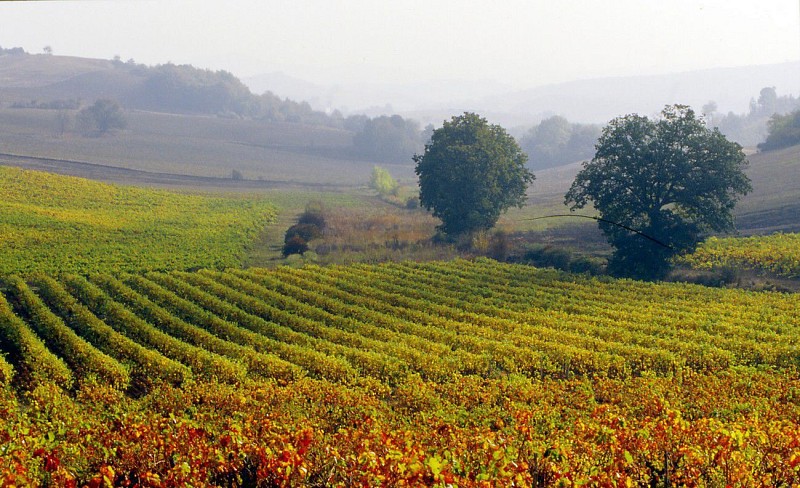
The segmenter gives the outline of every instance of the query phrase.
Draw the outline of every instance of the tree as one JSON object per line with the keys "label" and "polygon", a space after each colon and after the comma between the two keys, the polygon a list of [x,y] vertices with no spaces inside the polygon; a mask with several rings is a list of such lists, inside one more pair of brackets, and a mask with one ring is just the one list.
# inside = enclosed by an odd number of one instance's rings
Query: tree
{"label": "tree", "polygon": [[113,129],[124,129],[127,124],[122,109],[116,101],[105,99],[97,99],[94,104],[81,110],[77,116],[77,120],[82,132],[87,135],[101,135]]}
{"label": "tree", "polygon": [[371,175],[369,187],[377,191],[380,196],[396,195],[398,190],[398,183],[387,170],[379,166],[374,166]]}
{"label": "tree", "polygon": [[572,124],[562,116],[553,116],[541,121],[538,125],[531,128],[522,138],[520,144],[530,159],[529,166],[535,170],[544,169],[591,158],[593,154],[595,144],[600,134],[600,127],[595,125]]}
{"label": "tree", "polygon": [[430,143],[425,145],[424,154],[412,157],[416,163],[415,172],[419,176],[420,204],[443,221],[439,229],[450,235],[467,234],[493,227],[501,214],[512,206],[522,207],[525,203],[527,186],[536,178],[525,166],[527,157],[513,138],[502,127],[488,123],[485,119],[473,113],[465,113],[444,122],[443,126],[433,132]]}
{"label": "tree", "polygon": [[747,161],[740,145],[729,141],[716,129],[709,129],[688,106],[676,105],[664,108],[658,121],[634,114],[614,119],[603,129],[594,158],[583,166],[565,197],[565,201],[574,211],[591,203],[601,216],[600,227],[615,250],[609,262],[609,269],[613,274],[645,278],[661,278],[670,270],[670,259],[676,254],[693,250],[703,233],[734,231],[732,211],[738,198],[751,190],[750,181],[744,173]]}
{"label": "tree", "polygon": [[775,112],[778,98],[775,87],[765,87],[761,89],[758,100],[758,106],[760,109],[761,113],[767,116],[771,116]]}
{"label": "tree", "polygon": [[353,147],[358,156],[381,162],[397,162],[406,161],[422,148],[418,123],[409,119],[404,119],[398,115],[382,116],[366,120],[361,130],[353,136]]}
{"label": "tree", "polygon": [[56,133],[58,137],[63,136],[69,129],[71,124],[71,120],[70,113],[65,109],[59,109],[56,114],[55,121],[56,129]]}
{"label": "tree", "polygon": [[760,151],[766,151],[773,150],[800,144],[800,109],[789,114],[784,115],[774,114],[768,122],[768,134],[765,141],[757,146]]}

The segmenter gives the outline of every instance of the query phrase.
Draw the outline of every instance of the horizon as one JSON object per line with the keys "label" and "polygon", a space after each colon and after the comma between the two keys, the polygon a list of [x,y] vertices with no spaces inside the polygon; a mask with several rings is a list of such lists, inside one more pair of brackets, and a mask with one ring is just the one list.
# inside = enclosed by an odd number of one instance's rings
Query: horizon
{"label": "horizon", "polygon": [[766,4],[748,0],[675,1],[665,5],[619,0],[609,5],[594,5],[574,0],[551,5],[545,2],[514,1],[488,7],[480,2],[441,1],[431,5],[419,0],[390,4],[360,0],[280,2],[254,2],[247,0],[225,5],[178,1],[162,4],[155,2],[4,2],[0,4],[0,46],[20,47],[33,54],[50,45],[56,54],[105,59],[117,56],[149,65],[172,63],[230,72],[243,79],[276,72],[322,86],[358,84],[405,84],[461,80],[473,83],[493,83],[519,90],[579,80],[672,74],[720,68],[800,62],[800,8],[795,0],[779,0]]}

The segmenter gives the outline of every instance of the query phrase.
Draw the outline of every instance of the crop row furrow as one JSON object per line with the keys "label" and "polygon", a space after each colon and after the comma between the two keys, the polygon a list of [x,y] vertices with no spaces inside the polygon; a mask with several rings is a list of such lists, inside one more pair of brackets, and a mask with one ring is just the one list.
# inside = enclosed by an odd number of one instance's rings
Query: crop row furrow
{"label": "crop row furrow", "polygon": [[[373,277],[361,272],[350,274],[344,269],[329,269],[333,276],[344,272],[343,281],[357,281],[363,286],[372,286],[370,293],[380,293],[382,300],[388,300],[395,304],[424,314],[428,320],[456,330],[460,333],[483,339],[485,343],[496,342],[501,348],[512,345],[521,352],[508,355],[514,359],[523,358],[532,351],[535,355],[529,359],[534,359],[534,364],[526,364],[523,359],[522,368],[540,371],[542,367],[542,357],[546,357],[550,367],[554,365],[556,371],[567,373],[584,374],[603,373],[613,375],[626,375],[628,368],[622,357],[600,351],[591,350],[576,344],[565,343],[562,338],[553,338],[549,331],[544,331],[540,334],[520,334],[514,330],[520,325],[503,320],[448,308],[425,301],[407,297],[400,289],[385,290],[382,285],[373,282]],[[509,361],[493,356],[498,363]]]}
{"label": "crop row furrow", "polygon": [[0,292],[0,348],[10,355],[11,362],[17,366],[14,372],[15,378],[19,384],[31,389],[39,384],[52,382],[65,389],[71,388],[74,380],[70,369],[64,362],[50,351],[41,340],[28,326],[22,319],[15,314],[4,295]]}
{"label": "crop row furrow", "polygon": [[467,368],[478,374],[488,367],[508,372],[524,372],[535,375],[553,373],[561,371],[559,367],[554,366],[544,354],[527,348],[523,348],[506,341],[485,338],[475,332],[476,328],[470,324],[451,320],[426,312],[424,308],[403,306],[401,297],[369,288],[367,284],[357,280],[343,279],[325,272],[326,267],[315,271],[309,279],[324,281],[346,292],[356,296],[370,296],[374,299],[369,306],[378,305],[374,309],[416,324],[422,330],[427,330],[427,335],[439,338],[442,342],[450,345],[457,352],[462,350],[471,354],[473,358],[477,355],[489,356],[489,363],[483,360]]}
{"label": "crop row furrow", "polygon": [[138,275],[127,275],[124,280],[126,284],[175,317],[204,330],[222,339],[247,348],[251,348],[258,356],[248,360],[248,366],[257,373],[265,377],[270,377],[282,382],[298,379],[305,375],[306,371],[300,366],[281,358],[278,352],[290,346],[276,342],[261,335],[221,319],[215,315],[196,304],[178,296],[155,282]]}
{"label": "crop row furrow", "polygon": [[[683,342],[645,334],[624,326],[623,322],[598,322],[597,317],[531,307],[518,311],[497,306],[478,299],[468,301],[459,297],[463,290],[470,294],[468,285],[464,284],[457,290],[446,289],[445,284],[429,277],[413,273],[403,276],[404,271],[388,272],[384,268],[380,274],[387,277],[384,281],[395,283],[399,287],[409,287],[416,283],[424,283],[439,292],[435,294],[421,290],[417,287],[410,293],[420,298],[486,316],[502,318],[520,324],[519,331],[523,333],[541,333],[539,327],[565,333],[565,338],[577,341],[583,345],[625,357],[635,372],[649,369],[668,370],[684,363],[696,368],[725,368],[734,361],[733,355],[727,351],[707,345],[697,346]],[[687,349],[695,349],[696,354],[691,353]],[[600,342],[589,342],[592,338]]]}
{"label": "crop row furrow", "polygon": [[[772,331],[784,331],[787,325],[793,325],[795,330],[800,329],[800,298],[797,294],[789,295],[769,293],[745,293],[738,290],[728,290],[676,283],[645,283],[627,280],[602,280],[561,273],[546,277],[548,273],[532,268],[478,260],[474,265],[464,266],[445,264],[443,269],[456,273],[478,273],[487,281],[497,280],[517,289],[549,290],[555,295],[560,294],[567,299],[576,295],[604,304],[609,312],[620,310],[648,310],[676,320],[686,316],[702,315],[711,311],[723,322],[737,322],[744,325],[749,332]],[[756,330],[746,326],[754,322],[760,322],[764,325]],[[698,302],[705,302],[708,307],[697,307]],[[438,267],[440,263],[429,263]]]}
{"label": "crop row furrow", "polygon": [[9,276],[5,280],[17,309],[18,316],[27,317],[27,322],[44,341],[50,350],[56,352],[69,366],[77,377],[83,379],[90,375],[95,375],[106,383],[118,389],[124,389],[128,387],[130,380],[129,372],[117,361],[96,348],[79,336],[48,308],[41,298],[32,291],[24,280],[16,276]]}
{"label": "crop row furrow", "polygon": [[506,318],[496,314],[494,309],[481,309],[468,302],[457,302],[445,303],[441,293],[434,293],[421,290],[411,282],[399,285],[391,284],[392,279],[385,268],[373,273],[362,269],[359,273],[368,275],[375,288],[379,288],[386,292],[404,296],[405,299],[427,304],[428,309],[440,315],[477,324],[490,333],[492,337],[503,338],[525,346],[548,351],[565,346],[573,347],[573,352],[582,350],[595,355],[597,364],[609,364],[609,373],[622,374],[619,370],[620,364],[624,363],[623,370],[630,373],[636,373],[646,370],[670,372],[681,366],[681,359],[666,351],[614,341],[605,341],[587,334],[581,328],[582,324],[567,322],[570,327],[563,327],[558,324],[572,318],[563,314],[520,315],[512,318]]}
{"label": "crop row furrow", "polygon": [[436,294],[417,289],[412,292],[424,299],[436,300],[451,306],[528,323],[533,322],[543,323],[553,328],[572,330],[607,341],[620,343],[623,352],[630,347],[630,353],[634,354],[633,345],[656,351],[669,351],[677,353],[693,367],[700,369],[713,369],[724,368],[735,362],[750,364],[776,363],[786,366],[796,363],[797,359],[792,344],[768,344],[765,340],[759,341],[713,334],[690,327],[668,327],[655,323],[652,316],[640,313],[609,319],[601,313],[585,307],[579,312],[567,312],[557,309],[526,307],[505,307],[503,298],[497,298],[499,304],[487,299],[470,301],[460,298],[461,290],[469,288],[464,284],[457,290],[445,290],[446,274],[437,280],[433,272],[422,275],[413,272],[404,276],[401,269],[393,273],[385,270],[381,275],[398,286],[423,281],[432,288],[439,290]]}
{"label": "crop row furrow", "polygon": [[[415,321],[405,319],[398,312],[397,308],[386,302],[372,298],[367,293],[346,291],[342,287],[320,279],[320,275],[293,268],[285,267],[277,270],[252,269],[248,272],[253,276],[265,277],[274,276],[273,280],[292,285],[294,289],[311,290],[328,311],[357,319],[362,322],[378,325],[383,328],[401,333],[402,340],[409,346],[417,348],[452,365],[444,369],[448,371],[454,368],[462,374],[477,374],[489,366],[485,352],[472,341],[464,341],[466,337],[448,330],[427,326]],[[473,349],[480,352],[469,352]]]}
{"label": "crop row furrow", "polygon": [[461,374],[484,374],[492,364],[487,353],[497,348],[498,344],[491,344],[481,339],[458,333],[455,328],[437,327],[423,313],[398,307],[386,301],[371,297],[360,287],[351,283],[341,283],[336,280],[316,274],[310,274],[307,269],[282,268],[278,270],[251,270],[258,275],[274,273],[281,279],[302,287],[314,288],[321,294],[333,298],[340,303],[351,308],[355,316],[378,323],[387,328],[400,331],[406,334],[421,337],[430,343],[442,345],[443,351],[443,359],[453,364]]}
{"label": "crop row furrow", "polygon": [[[233,276],[227,276],[222,273],[195,273],[173,272],[174,275],[206,290],[232,303],[247,312],[284,326],[297,333],[324,340],[336,345],[337,353],[341,355],[365,374],[382,380],[397,379],[405,375],[406,364],[398,359],[386,356],[372,350],[376,345],[376,341],[371,341],[355,333],[343,331],[320,322],[308,319],[292,310],[283,310],[266,302],[254,285]],[[248,289],[247,293],[240,291]]]}
{"label": "crop row furrow", "polygon": [[[252,347],[241,345],[231,341],[219,338],[204,329],[188,323],[179,318],[115,278],[108,275],[92,275],[91,281],[102,288],[114,299],[125,305],[130,310],[145,320],[171,335],[203,349],[227,357],[244,364],[247,368],[249,373],[264,377],[273,377],[276,372],[285,373],[289,372],[288,364],[282,364],[280,370],[276,371],[275,366],[279,359],[273,356],[269,356],[256,352]],[[278,377],[283,380],[288,379],[282,374]]]}
{"label": "crop row furrow", "polygon": [[73,296],[58,282],[49,276],[36,275],[33,282],[38,288],[39,294],[47,304],[62,320],[82,337],[103,352],[119,361],[134,365],[131,372],[139,384],[152,382],[154,380],[162,380],[174,384],[180,384],[192,375],[190,370],[185,366],[164,356],[155,350],[145,347],[122,334],[101,320]]}
{"label": "crop row furrow", "polygon": [[[287,327],[280,325],[248,312],[229,301],[209,292],[206,287],[193,285],[174,276],[161,273],[148,273],[146,277],[208,312],[194,316],[184,315],[185,319],[191,318],[201,322],[204,327],[227,331],[233,337],[247,339],[286,360],[304,368],[315,376],[333,381],[348,381],[356,378],[358,372],[348,361],[339,355],[340,349],[337,345],[303,334],[298,333]],[[237,327],[257,335],[257,336],[238,334],[231,327]],[[194,311],[196,307],[187,308],[185,303],[179,306],[184,310]],[[236,294],[231,289],[228,294]],[[229,327],[225,324],[237,324]]]}
{"label": "crop row furrow", "polygon": [[67,289],[96,315],[108,324],[135,341],[154,349],[166,356],[188,366],[196,375],[209,379],[215,379],[225,382],[236,383],[242,382],[246,376],[246,370],[243,366],[218,355],[186,343],[167,334],[143,320],[119,303],[110,298],[104,291],[84,278],[74,275],[69,275],[64,278]]}
{"label": "crop row furrow", "polygon": [[[649,335],[652,339],[651,347],[655,347],[685,352],[688,360],[700,367],[712,361],[725,368],[726,356],[740,363],[753,365],[767,363],[785,366],[797,364],[796,344],[799,337],[795,334],[786,334],[780,337],[773,333],[740,333],[753,329],[743,326],[721,326],[723,333],[709,333],[703,325],[692,321],[692,317],[686,317],[678,323],[679,328],[672,322],[663,323],[663,317],[640,310],[620,311],[611,319],[604,312],[606,307],[601,303],[581,303],[581,297],[575,297],[576,306],[569,316],[571,321],[595,322],[594,335],[625,325],[626,331],[644,335],[627,337],[623,340],[646,345]],[[479,307],[478,303],[486,304],[490,313],[509,316],[520,310],[537,318],[547,315],[540,310],[530,310],[535,305],[547,307],[547,299],[542,299],[540,294],[531,298],[532,306],[509,306],[509,302],[514,299],[515,293],[522,294],[526,291],[509,289],[509,291],[497,292],[497,296],[490,299],[460,302],[467,306]],[[437,295],[443,295],[444,286],[453,270],[442,270],[411,274],[406,276],[406,282],[424,280],[430,287],[437,287],[440,291]],[[463,286],[459,290],[450,292],[450,296],[458,295]],[[701,318],[704,322],[714,319],[706,316]],[[699,346],[699,350],[691,351],[693,344]]]}
{"label": "crop row furrow", "polygon": [[[371,349],[395,357],[408,363],[411,368],[427,378],[444,378],[457,371],[452,363],[447,364],[441,359],[444,352],[449,350],[446,346],[428,341],[413,335],[397,333],[390,329],[379,327],[367,321],[360,320],[355,316],[353,308],[339,301],[328,298],[321,294],[294,286],[269,274],[260,275],[238,271],[228,271],[232,274],[259,286],[252,291],[265,299],[275,300],[275,304],[286,310],[292,310],[307,317],[365,337],[373,341],[370,345]],[[268,293],[270,297],[266,297],[261,293]]]}

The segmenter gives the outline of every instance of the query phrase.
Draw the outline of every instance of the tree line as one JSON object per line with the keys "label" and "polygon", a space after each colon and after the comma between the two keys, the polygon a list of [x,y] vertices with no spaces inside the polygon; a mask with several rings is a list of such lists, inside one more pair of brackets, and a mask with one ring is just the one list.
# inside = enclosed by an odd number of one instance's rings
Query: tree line
{"label": "tree line", "polygon": [[719,127],[720,131],[729,138],[745,146],[754,146],[764,142],[769,133],[774,130],[770,125],[770,119],[774,116],[784,115],[800,109],[800,99],[790,95],[778,95],[775,87],[765,87],[760,90],[758,98],[751,98],[748,113],[738,114],[730,111],[726,114],[719,113],[716,102],[710,101],[702,107],[702,112],[709,126]]}

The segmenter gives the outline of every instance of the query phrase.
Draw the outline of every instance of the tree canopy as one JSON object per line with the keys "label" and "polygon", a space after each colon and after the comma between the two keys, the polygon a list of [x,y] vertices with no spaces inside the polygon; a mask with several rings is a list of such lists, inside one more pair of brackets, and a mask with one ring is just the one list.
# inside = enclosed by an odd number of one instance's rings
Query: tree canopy
{"label": "tree canopy", "polygon": [[128,125],[121,107],[116,101],[108,99],[97,99],[95,103],[81,110],[77,115],[78,123],[82,132],[87,135],[101,135],[113,129],[123,129]]}
{"label": "tree canopy", "polygon": [[526,188],[536,178],[525,166],[528,158],[513,138],[502,128],[473,113],[465,113],[444,122],[444,126],[433,131],[430,142],[425,145],[424,153],[413,158],[416,163],[415,173],[419,176],[420,204],[443,222],[439,229],[450,235],[464,234],[493,227],[501,214],[512,206],[523,207],[526,197]]}
{"label": "tree canopy", "polygon": [[393,195],[397,193],[399,186],[397,182],[386,169],[379,166],[374,166],[371,175],[369,184],[370,188],[376,190],[380,196],[384,196]]}
{"label": "tree canopy", "polygon": [[800,144],[800,109],[791,113],[785,115],[775,114],[771,117],[768,123],[768,134],[766,140],[757,146],[760,151],[766,151],[773,150]]}
{"label": "tree canopy", "polygon": [[364,120],[362,125],[353,138],[353,144],[355,151],[359,156],[380,162],[406,162],[423,147],[418,123],[410,119],[405,119],[398,115],[382,116]]}
{"label": "tree canopy", "polygon": [[591,158],[594,152],[594,146],[600,134],[600,126],[581,124],[573,124],[563,117],[559,116],[553,116],[543,120],[537,125],[531,128],[521,140],[520,145],[530,158],[529,164],[534,170],[544,169]]}
{"label": "tree canopy", "polygon": [[657,121],[635,114],[614,119],[603,129],[594,158],[584,165],[564,198],[573,211],[591,203],[601,215],[600,227],[615,250],[609,262],[609,270],[615,274],[646,278],[662,277],[669,269],[671,257],[676,254],[693,250],[703,233],[734,231],[732,211],[738,198],[751,190],[749,179],[743,172],[747,161],[740,145],[729,141],[716,129],[709,129],[688,106],[676,105],[666,107]]}

